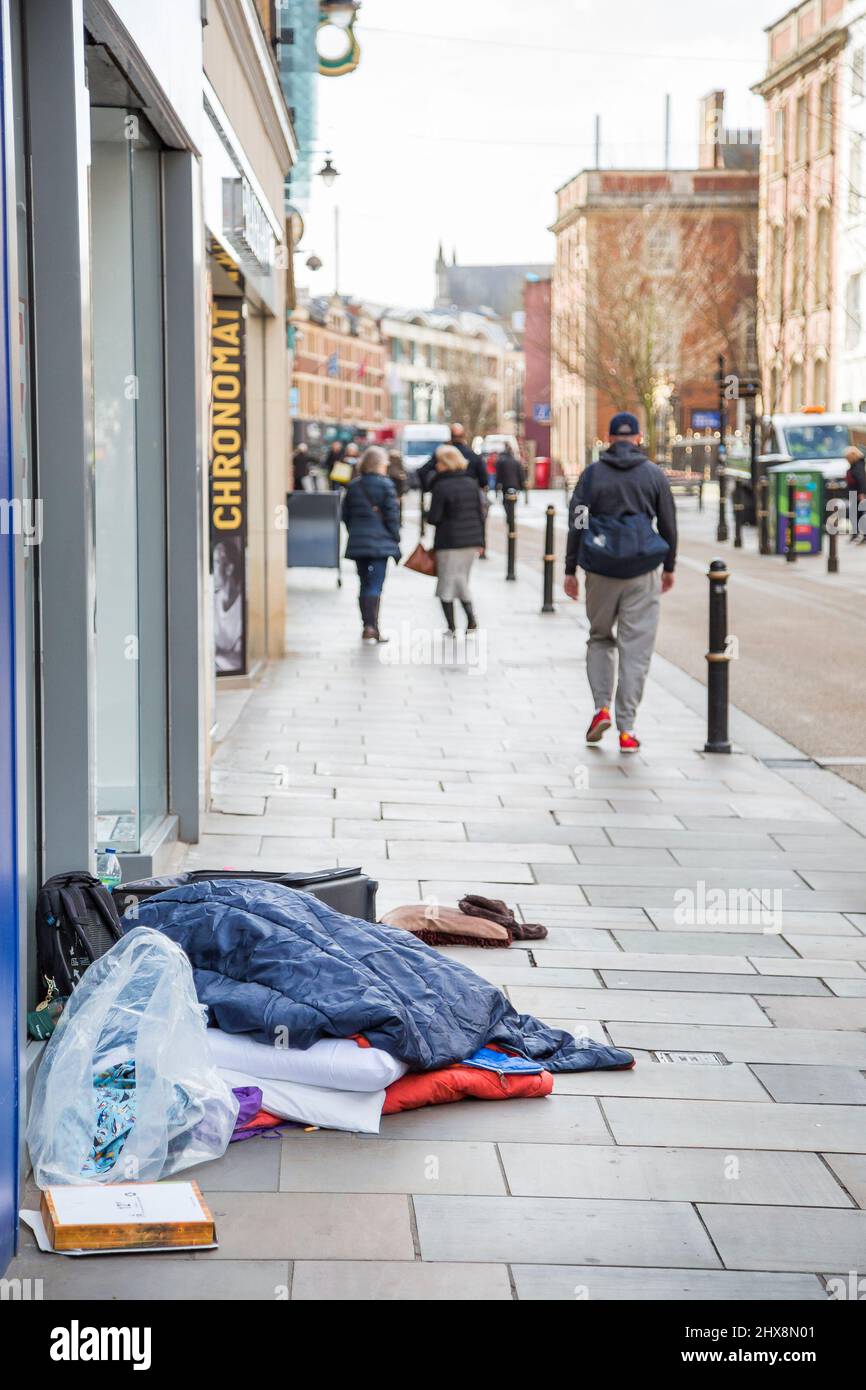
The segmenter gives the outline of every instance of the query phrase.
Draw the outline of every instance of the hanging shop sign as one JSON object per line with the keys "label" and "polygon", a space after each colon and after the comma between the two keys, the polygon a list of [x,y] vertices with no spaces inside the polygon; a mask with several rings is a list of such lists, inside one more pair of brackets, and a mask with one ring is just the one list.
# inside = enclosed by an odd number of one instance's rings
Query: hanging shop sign
{"label": "hanging shop sign", "polygon": [[262,272],[268,273],[275,262],[276,240],[270,221],[261,203],[247,180],[240,176],[222,178],[223,206],[223,233],[243,258],[256,264]]}
{"label": "hanging shop sign", "polygon": [[216,675],[234,675],[246,672],[246,580],[245,379],[243,301],[237,297],[218,296],[213,299],[210,352],[211,372],[211,416],[209,450],[210,559],[213,578],[213,622]]}
{"label": "hanging shop sign", "polygon": [[361,49],[354,32],[354,27],[361,0],[319,0],[319,22],[316,43],[320,74],[324,76],[336,76],[348,74],[358,67],[361,56]]}

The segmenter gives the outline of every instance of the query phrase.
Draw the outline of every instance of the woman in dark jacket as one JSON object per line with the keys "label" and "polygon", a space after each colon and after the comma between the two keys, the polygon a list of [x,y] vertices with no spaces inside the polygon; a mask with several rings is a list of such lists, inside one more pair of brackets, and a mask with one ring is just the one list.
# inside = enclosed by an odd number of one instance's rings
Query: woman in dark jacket
{"label": "woman in dark jacket", "polygon": [[360,462],[359,475],[347,486],[342,506],[342,519],[348,531],[347,558],[355,560],[360,580],[359,605],[363,622],[362,640],[369,642],[387,641],[379,632],[379,607],[389,558],[400,559],[400,527],[398,501],[394,485],[387,476],[387,455],[383,449],[373,445],[365,451]]}
{"label": "woman in dark jacket", "polygon": [[430,506],[425,518],[435,529],[434,549],[437,557],[437,592],[450,634],[455,632],[454,601],[459,600],[466,614],[468,631],[476,631],[477,624],[469,588],[469,578],[473,562],[484,544],[484,505],[482,493],[475,479],[467,473],[467,460],[453,445],[441,445],[436,452],[436,477],[432,487]]}

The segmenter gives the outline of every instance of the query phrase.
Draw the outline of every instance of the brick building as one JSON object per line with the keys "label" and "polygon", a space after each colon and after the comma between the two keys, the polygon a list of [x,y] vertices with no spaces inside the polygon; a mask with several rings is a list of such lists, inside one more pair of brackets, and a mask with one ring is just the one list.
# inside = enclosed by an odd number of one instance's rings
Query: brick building
{"label": "brick building", "polygon": [[530,275],[525,279],[523,288],[524,326],[523,342],[525,362],[524,409],[524,436],[538,457],[550,456],[551,378],[551,279]]}
{"label": "brick building", "polygon": [[375,316],[367,307],[340,296],[328,298],[301,298],[291,317],[294,345],[293,387],[297,393],[294,407],[295,443],[305,440],[315,447],[338,430],[364,432],[381,428],[387,417],[385,378],[386,353]]}
{"label": "brick building", "polygon": [[714,380],[718,353],[723,351],[732,372],[756,371],[755,308],[759,138],[756,132],[725,129],[723,93],[714,92],[702,103],[699,168],[682,170],[584,170],[557,191],[556,250],[552,295],[552,452],[569,475],[583,468],[614,409],[636,409],[651,446],[657,453],[674,433],[688,433],[694,413],[715,410],[718,393]]}
{"label": "brick building", "polygon": [[768,71],[754,89],[766,102],[765,135],[761,165],[759,303],[759,331],[765,410],[799,410],[808,404],[830,406],[836,393],[834,339],[845,312],[837,285],[837,246],[846,239],[846,221],[860,217],[860,170],[842,156],[843,139],[838,116],[845,71],[845,0],[805,0],[768,28]]}

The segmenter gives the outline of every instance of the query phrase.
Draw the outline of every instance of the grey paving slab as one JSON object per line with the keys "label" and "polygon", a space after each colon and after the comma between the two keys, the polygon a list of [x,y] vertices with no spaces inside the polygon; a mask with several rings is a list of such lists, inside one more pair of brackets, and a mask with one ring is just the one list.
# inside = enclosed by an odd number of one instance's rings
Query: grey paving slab
{"label": "grey paving slab", "polygon": [[[618,866],[651,865],[651,866],[672,865],[675,861],[667,851],[659,848],[627,849],[613,846],[583,847],[579,846],[574,848],[574,858],[579,864],[599,866],[605,865]],[[534,856],[530,855],[531,861],[535,862]]]}
{"label": "grey paving slab", "polygon": [[[676,816],[661,811],[657,814],[628,811],[616,812],[612,810],[602,820],[603,826],[612,830],[623,829],[642,829],[675,830],[683,828],[682,823]],[[599,817],[585,812],[561,810],[556,813],[557,822],[562,826],[577,827],[598,825]]]}
{"label": "grey paving slab", "polygon": [[501,1105],[480,1101],[470,1101],[383,1116],[380,1132],[381,1140],[455,1140],[483,1142],[513,1141],[603,1144],[610,1141],[610,1135],[596,1100],[591,1097],[556,1095],[550,1097],[508,1101]]}
{"label": "grey paving slab", "polygon": [[756,828],[744,828],[736,819],[726,823],[726,828],[706,832],[690,830],[623,828],[616,825],[609,826],[607,830],[609,838],[615,846],[627,848],[657,847],[676,853],[679,849],[696,851],[721,849],[727,851],[741,849],[757,853],[763,849],[770,853],[780,847],[775,839]]}
{"label": "grey paving slab", "polygon": [[[534,985],[538,980],[541,973],[537,967],[519,963],[520,952],[511,953],[506,950],[462,948],[445,948],[444,954],[454,956],[460,949],[460,959],[483,978],[504,988],[509,986]],[[591,969],[546,969],[543,973],[544,982],[555,988],[576,987],[602,989],[598,978]]]}
{"label": "grey paving slab", "polygon": [[[266,835],[292,836],[294,831],[300,838],[329,838],[333,829],[333,818],[324,816],[320,802],[317,812],[298,813],[297,819],[290,820],[286,817],[222,817],[210,812],[206,817],[204,828],[208,833],[232,836],[235,841],[236,854],[247,853],[242,841],[251,836],[259,837]],[[238,826],[220,824],[227,819],[244,823]]]}
{"label": "grey paving slab", "polygon": [[387,826],[380,821],[355,820],[341,818],[338,807],[338,817],[334,822],[334,836],[378,841],[384,836],[386,845],[396,841],[414,841],[459,842],[465,840],[465,829],[459,820],[431,820],[426,823],[415,821],[403,823],[389,819]]}
{"label": "grey paving slab", "polygon": [[[693,870],[687,870],[675,864],[667,866],[657,861],[655,865],[638,864],[634,868],[622,865],[560,864],[537,865],[539,881],[597,886],[617,885],[641,887],[672,887],[676,889],[695,888],[698,881]],[[797,886],[798,876],[791,870],[770,868],[761,870],[759,879],[750,879],[747,873],[728,869],[708,870],[701,878],[707,889],[720,888],[770,889]]]}
{"label": "grey paving slab", "polygon": [[435,878],[441,880],[448,876],[459,874],[463,876],[463,888],[458,898],[466,891],[475,891],[474,884],[480,882],[486,883],[495,879],[501,884],[509,885],[508,892],[497,896],[513,897],[517,886],[535,885],[536,879],[529,865],[518,861],[517,855],[512,861],[496,861],[471,863],[449,860],[446,846],[441,859],[420,859],[416,862],[392,859],[377,859],[371,855],[364,859],[364,869],[371,877],[380,879],[389,875],[404,875],[410,872],[420,873],[424,881]]}
{"label": "grey paving slab", "polygon": [[329,1132],[292,1135],[281,1145],[282,1165],[279,1182],[281,1192],[439,1193],[499,1194],[506,1190],[494,1143],[415,1141],[352,1136]]}
{"label": "grey paving slab", "polygon": [[580,1019],[583,1014],[601,1019],[703,1024],[740,1024],[744,1026],[771,1026],[756,1002],[747,997],[719,994],[691,994],[684,992],[658,993],[648,996],[636,991],[588,991],[518,986],[506,990],[518,1011],[537,1014],[543,1017],[553,1014]]}
{"label": "grey paving slab", "polygon": [[540,1265],[514,1264],[512,1273],[520,1301],[683,1301],[749,1301],[757,1303],[775,1301],[827,1301],[827,1294],[816,1275],[752,1273],[736,1271],[621,1268],[600,1268],[596,1266]]}
{"label": "grey paving slab", "polygon": [[775,1101],[815,1104],[866,1104],[866,1076],[857,1068],[845,1067],[780,1064],[755,1064],[752,1069]]}
{"label": "grey paving slab", "polygon": [[801,934],[788,936],[791,945],[804,959],[831,959],[861,961],[866,962],[866,936],[828,936]]}
{"label": "grey paving slab", "polygon": [[624,933],[619,927],[612,927],[612,934],[624,949],[656,954],[692,954],[725,957],[744,957],[759,952],[764,956],[795,959],[795,949],[782,938],[774,935],[757,933],[735,933],[682,931],[672,932],[660,930]]}
{"label": "grey paving slab", "polygon": [[635,1068],[628,1070],[596,1070],[555,1075],[554,1095],[637,1096],[716,1100],[766,1100],[766,1091],[745,1064],[737,1063],[725,1066],[655,1063],[649,1053],[637,1053]]}
{"label": "grey paving slab", "polygon": [[[761,815],[756,818],[760,822],[755,827],[760,833],[775,836],[806,835],[835,841],[840,833],[847,833],[848,828],[831,816],[828,820],[824,821],[774,817]],[[730,830],[730,820],[724,817],[684,814],[681,818],[683,828],[706,833],[724,832],[725,824]],[[743,818],[738,817],[735,822],[739,831],[747,827]]]}
{"label": "grey paving slab", "polygon": [[101,1256],[88,1259],[33,1253],[13,1260],[5,1273],[5,1279],[42,1279],[42,1297],[47,1301],[99,1301],[107,1303],[118,1301],[273,1301],[287,1298],[291,1277],[291,1263],[284,1259],[253,1258],[245,1259],[218,1259],[215,1252],[201,1252],[194,1257],[151,1253],[140,1256]]}
{"label": "grey paving slab", "polygon": [[744,1270],[751,1269],[805,1271],[822,1271],[832,1268],[863,1270],[866,1259],[866,1212],[795,1208],[716,1206],[700,1205],[699,1211],[726,1267]]}
{"label": "grey paving slab", "polygon": [[866,1208],[866,1155],[854,1154],[830,1153],[826,1155],[827,1163],[859,1207]]}
{"label": "grey paving slab", "polygon": [[723,992],[756,995],[774,994],[800,996],[826,996],[831,992],[816,978],[790,977],[760,977],[755,975],[708,973],[693,974],[662,971],[656,972],[606,969],[601,971],[603,982],[609,989],[688,990],[703,992]]}
{"label": "grey paving slab", "polygon": [[686,1203],[504,1197],[419,1197],[413,1198],[422,1258],[428,1260],[642,1265],[696,1268],[715,1268],[720,1263],[692,1208]]}
{"label": "grey paving slab", "polygon": [[866,1127],[863,1110],[853,1105],[776,1104],[772,1102],[713,1102],[613,1097],[601,1099],[602,1108],[618,1144],[661,1145],[700,1147],[711,1134],[715,1144],[747,1148],[810,1151],[866,1152]]}
{"label": "grey paving slab", "polygon": [[530,832],[530,839],[546,839],[545,831],[548,826],[553,824],[552,814],[545,814],[539,811],[530,816],[518,816],[512,811],[490,807],[470,806],[455,797],[449,802],[383,803],[382,814],[386,821],[407,821],[412,820],[426,822],[435,820],[460,821],[469,824],[482,823],[485,827],[498,829],[497,840],[508,839],[512,828],[522,827]]}
{"label": "grey paving slab", "polygon": [[281,1141],[273,1136],[264,1135],[229,1145],[223,1156],[216,1161],[203,1164],[184,1170],[184,1179],[197,1180],[202,1189],[206,1187],[211,1191],[248,1192],[276,1192],[279,1186]]}
{"label": "grey paving slab", "polygon": [[[615,1045],[627,1048],[720,1051],[731,1061],[853,1066],[866,1069],[866,1035],[859,1033],[831,1033],[827,1031],[772,1028],[702,1027],[682,1025],[612,1022],[607,1030]],[[563,1019],[559,1026],[568,1027],[568,1019]]]}
{"label": "grey paving slab", "polygon": [[[454,844],[448,849],[447,854],[452,863],[471,864],[482,862],[511,861],[546,863],[575,863],[574,856],[569,845],[546,844],[542,842],[485,841]],[[389,848],[389,857],[396,860],[412,860],[412,865],[425,864],[428,858],[441,859],[443,851],[438,849],[398,840]]]}
{"label": "grey paving slab", "polygon": [[866,999],[787,999],[779,997],[770,998],[761,996],[759,1001],[772,1022],[778,1027],[838,1030],[866,1030]]}
{"label": "grey paving slab", "polygon": [[831,981],[831,988],[835,990],[839,979],[849,979],[856,982],[866,982],[866,974],[856,961],[821,959],[800,959],[761,957],[754,955],[749,957],[750,962],[762,976],[777,975],[816,977]]}
{"label": "grey paving slab", "polygon": [[840,997],[859,998],[866,998],[866,979],[849,979],[833,979],[828,982],[832,993]]}
{"label": "grey paving slab", "polygon": [[407,1197],[399,1195],[308,1193],[240,1193],[212,1191],[203,1189],[217,1226],[221,1246],[211,1257],[222,1259],[357,1259],[410,1260],[415,1257]]}
{"label": "grey paving slab", "polygon": [[471,1264],[365,1261],[300,1261],[295,1263],[292,1284],[292,1301],[370,1301],[375,1302],[398,1301],[511,1301],[513,1297],[508,1267],[504,1264]]}
{"label": "grey paving slab", "polygon": [[602,846],[610,844],[603,829],[597,825],[582,827],[565,827],[542,821],[537,818],[513,816],[509,819],[500,818],[497,824],[489,825],[479,820],[468,820],[466,830],[469,840],[474,842],[499,841],[506,840],[517,843],[522,841],[533,842],[542,837],[546,843],[576,846]]}
{"label": "grey paving slab", "polygon": [[[567,927],[551,924],[550,915],[546,909],[542,908],[531,915],[550,927],[548,937],[544,940],[545,954],[551,956],[564,952],[580,956],[583,952],[608,951],[615,945],[610,931]],[[520,943],[514,943],[511,950],[520,949]]]}
{"label": "grey paving slab", "polygon": [[853,1204],[816,1154],[680,1147],[649,1148],[608,1145],[604,1147],[531,1144],[501,1144],[500,1151],[511,1193],[517,1196],[647,1200],[836,1207],[849,1207]]}
{"label": "grey paving slab", "polygon": [[549,949],[546,942],[540,946],[534,945],[532,953],[536,966],[545,971],[550,967],[571,968],[579,966],[608,973],[619,972],[625,974],[663,972],[703,978],[708,974],[718,975],[725,979],[736,977],[754,981],[760,986],[762,978],[745,957],[704,955],[668,954],[621,950],[571,952]]}
{"label": "grey paving slab", "polygon": [[[685,922],[681,906],[649,906],[648,913],[658,929],[673,932],[681,930],[714,932],[722,930],[728,933],[761,933],[767,936],[780,935],[787,937],[797,933],[800,927],[816,934],[852,934],[841,914],[796,914],[785,909],[784,896],[776,898],[773,890],[764,885],[765,896],[762,903],[755,888],[755,908],[732,898],[726,921],[720,926],[710,922]],[[785,889],[778,891],[783,896]]]}

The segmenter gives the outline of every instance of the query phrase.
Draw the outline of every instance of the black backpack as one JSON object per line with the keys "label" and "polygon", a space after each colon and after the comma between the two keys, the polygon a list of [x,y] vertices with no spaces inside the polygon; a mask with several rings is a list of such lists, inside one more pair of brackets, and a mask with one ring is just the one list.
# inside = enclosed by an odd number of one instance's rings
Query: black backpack
{"label": "black backpack", "polygon": [[86,872],[74,871],[51,877],[40,889],[36,904],[36,934],[38,970],[51,995],[69,996],[89,965],[104,954],[122,935],[118,913],[110,891],[95,877]]}

